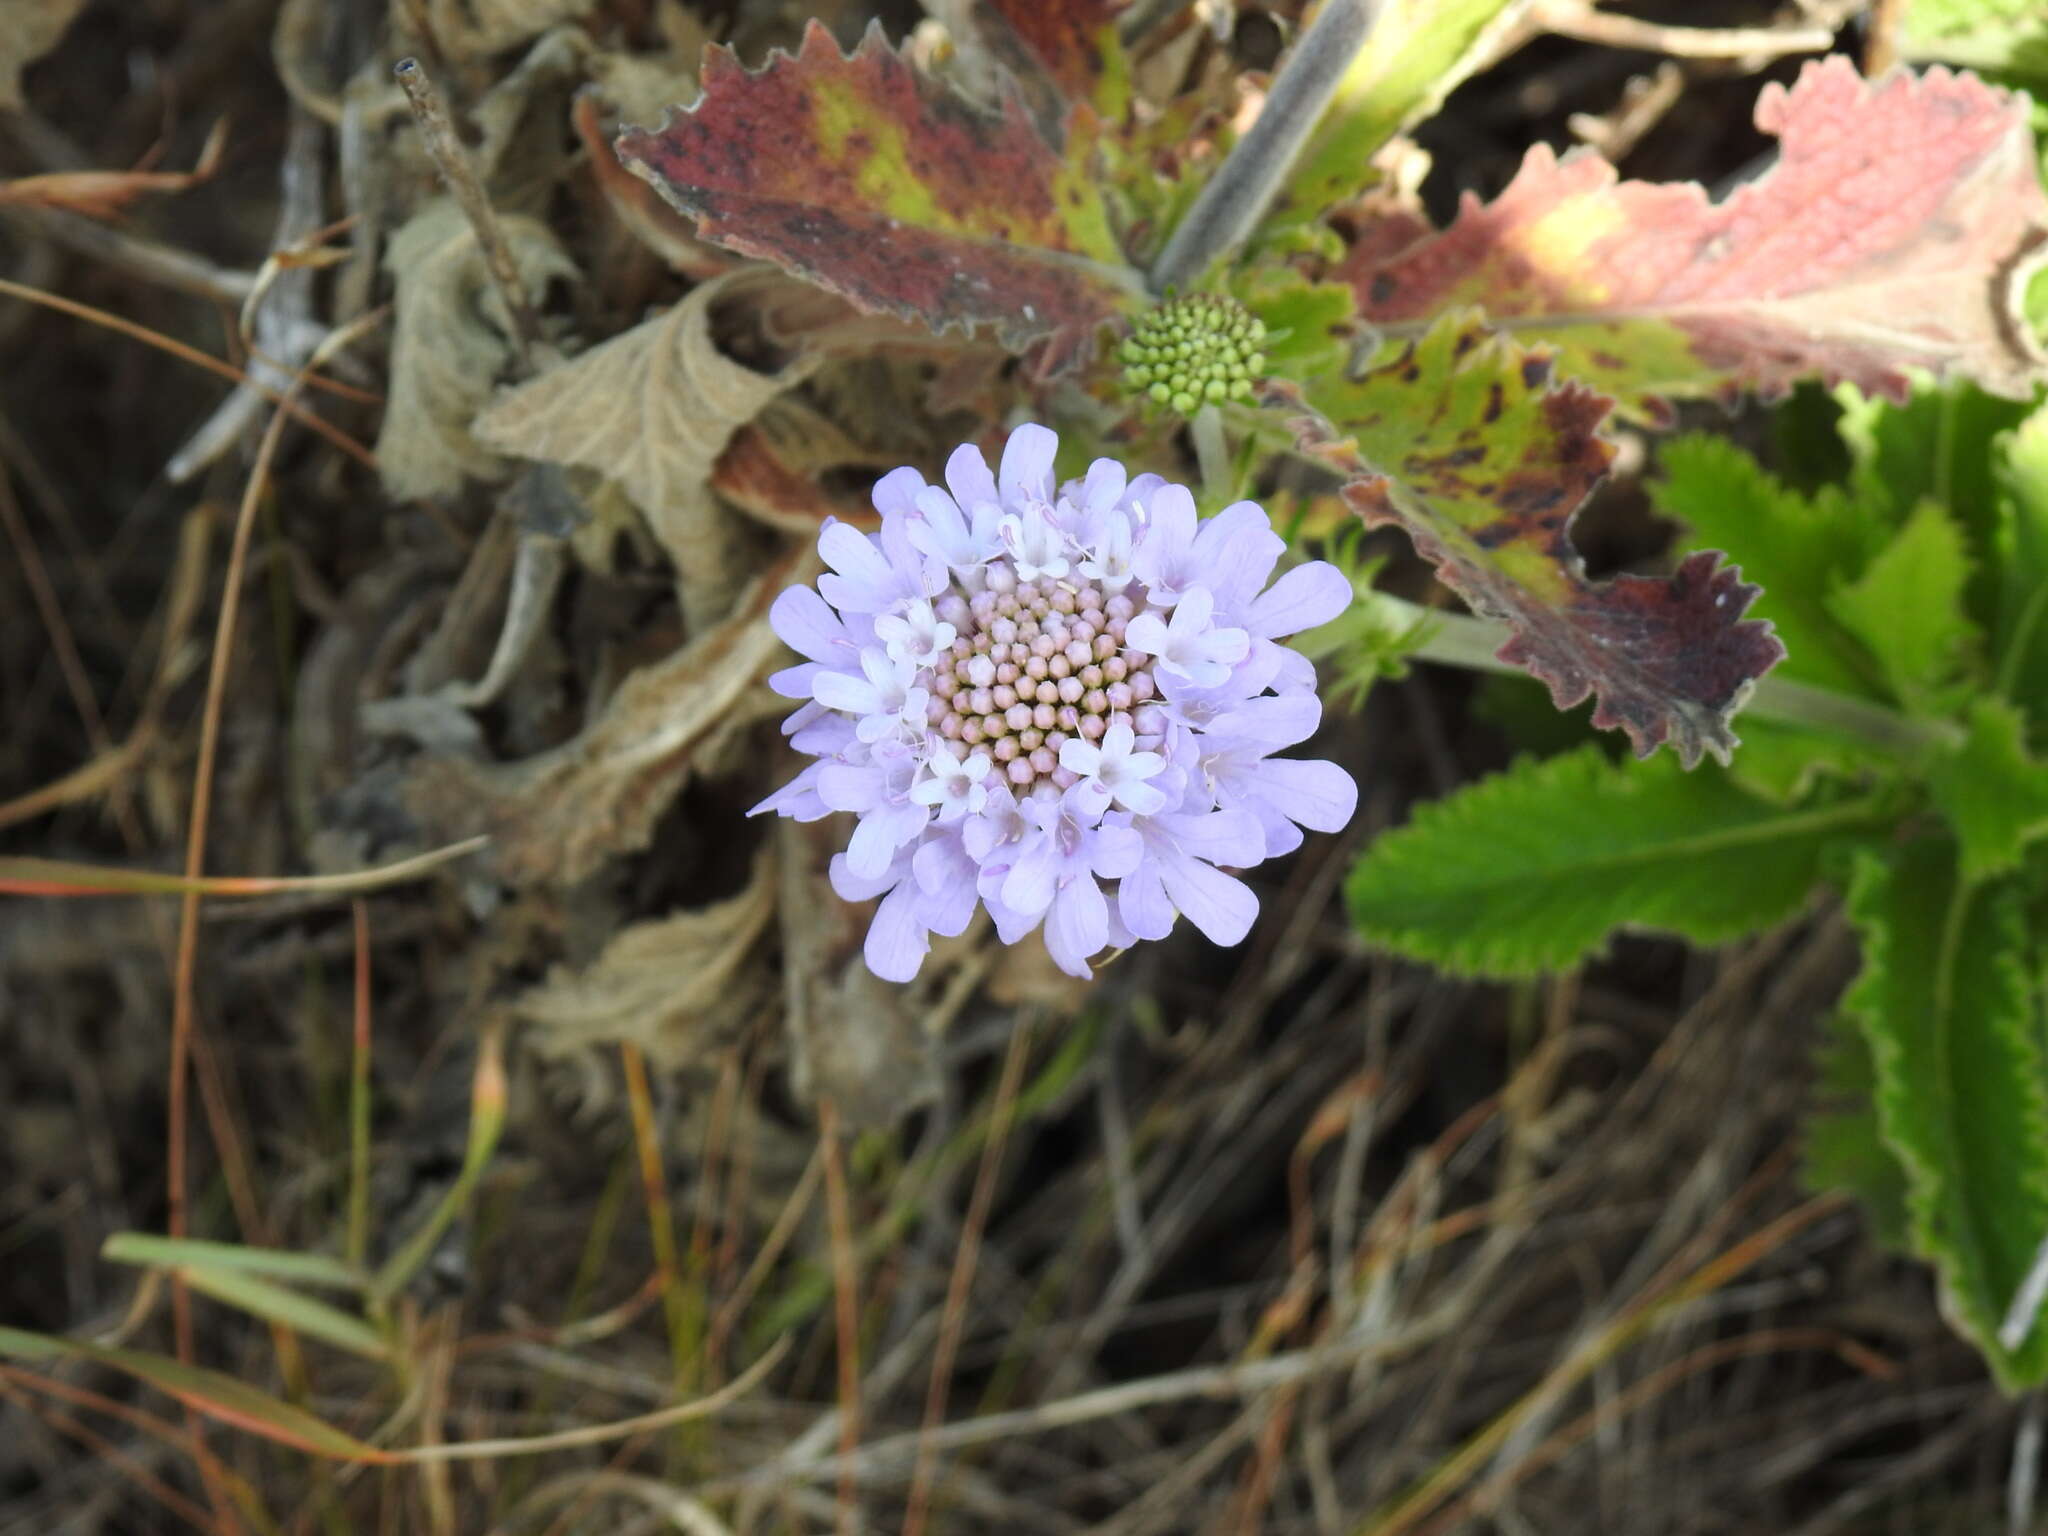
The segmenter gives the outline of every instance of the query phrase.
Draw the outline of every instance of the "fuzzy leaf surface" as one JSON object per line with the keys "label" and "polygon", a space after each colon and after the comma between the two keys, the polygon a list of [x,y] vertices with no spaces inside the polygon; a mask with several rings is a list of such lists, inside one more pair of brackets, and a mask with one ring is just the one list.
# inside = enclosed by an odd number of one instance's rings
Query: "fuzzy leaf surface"
{"label": "fuzzy leaf surface", "polygon": [[1513,978],[1567,969],[1599,949],[1613,930],[1624,925],[1671,931],[1699,944],[1715,944],[1765,927],[1796,913],[1819,878],[1824,853],[1874,818],[1864,801],[1791,812],[1742,791],[1716,767],[1688,773],[1668,758],[1616,764],[1592,745],[1549,760],[1523,758],[1507,770],[1417,809],[1407,826],[1380,836],[1355,865],[1346,889],[1353,920],[1369,940],[1453,972]]}
{"label": "fuzzy leaf surface", "polygon": [[2018,869],[2025,846],[2048,831],[2048,765],[2037,761],[2025,749],[2025,716],[2005,700],[1986,698],[1977,700],[1968,714],[1968,736],[1961,747],[1930,764],[1926,777],[1930,796],[1959,839],[1961,876],[1972,883]]}
{"label": "fuzzy leaf surface", "polygon": [[1844,1188],[1857,1198],[1878,1241],[1887,1248],[1905,1252],[1910,1246],[1910,1221],[1907,1210],[1907,1181],[1904,1167],[1884,1139],[1873,1102],[1878,1082],[1869,1044],[1850,1016],[1839,1012],[1829,1021],[1829,1033],[1819,1054],[1814,1107],[1809,1111],[1803,1130],[1803,1175],[1807,1186],[1817,1192]]}
{"label": "fuzzy leaf surface", "polygon": [[844,56],[823,25],[812,22],[795,56],[777,51],[759,71],[744,70],[729,49],[707,49],[697,104],[673,113],[660,131],[629,130],[616,141],[622,161],[697,222],[702,237],[782,266],[871,310],[921,321],[936,330],[989,324],[1013,350],[1043,340],[1046,368],[1061,366],[1086,354],[1098,325],[1145,301],[1137,274],[1125,265],[1092,165],[1093,120],[1076,113],[1063,152],[1054,148],[1014,91],[996,115],[985,114],[917,71],[872,27],[855,52]]}
{"label": "fuzzy leaf surface", "polygon": [[[1318,378],[1294,427],[1299,441],[1347,476],[1342,495],[1367,524],[1398,523],[1446,583],[1480,614],[1508,623],[1516,631],[1499,656],[1544,680],[1561,710],[1594,695],[1596,728],[1625,730],[1639,757],[1668,741],[1688,767],[1708,753],[1725,760],[1737,741],[1729,721],[1753,682],[1784,654],[1766,624],[1742,619],[1757,590],[1710,552],[1692,554],[1668,578],[1625,575],[1599,584],[1588,579],[1567,532],[1572,515],[1607,470],[1615,450],[1600,432],[1611,402],[1574,381],[1553,387],[1549,360],[1493,333],[1470,312],[1451,316],[1355,381],[1337,373]],[[1267,403],[1298,408],[1302,397],[1276,387]]]}
{"label": "fuzzy leaf surface", "polygon": [[1361,314],[1392,338],[1414,335],[1451,305],[1478,304],[1511,333],[1555,346],[1562,371],[1612,393],[1629,414],[1665,423],[1671,397],[1776,395],[1803,377],[1851,381],[1867,391],[1903,394],[1912,370],[1970,377],[1997,394],[2023,396],[2039,376],[2043,357],[2017,312],[2019,271],[2048,235],[2048,215],[2023,99],[1942,69],[1864,82],[1844,58],[1808,64],[1791,90],[1768,84],[1756,102],[1756,126],[1781,140],[1777,164],[1716,204],[1699,185],[1626,181],[1597,153],[1533,147],[1508,189],[1487,205],[1470,196],[1450,228],[1391,253],[1369,241],[1342,269],[1359,293]]}
{"label": "fuzzy leaf surface", "polygon": [[[471,226],[451,198],[431,203],[394,232],[383,262],[394,281],[395,305],[388,404],[375,448],[385,487],[400,498],[454,494],[466,474],[488,479],[502,472],[503,461],[473,436],[472,423],[511,363],[513,326]],[[528,295],[539,295],[553,279],[573,279],[577,268],[549,230],[535,219],[514,215],[499,220]]]}
{"label": "fuzzy leaf surface", "polygon": [[1959,879],[1952,844],[1931,837],[1887,852],[1865,850],[1857,856],[1846,906],[1863,942],[1864,966],[1844,1005],[1871,1045],[1879,1125],[1905,1170],[1912,1243],[1940,1274],[1945,1314],[1985,1355],[2002,1385],[2013,1391],[2048,1377],[2048,1329],[2039,1318],[2013,1351],[1999,1343],[1998,1331],[2048,1229],[2048,1061],[2043,1058],[2038,971],[2031,963],[2022,894],[2011,882],[1976,888]]}
{"label": "fuzzy leaf surface", "polygon": [[729,273],[700,285],[666,311],[502,394],[473,424],[477,441],[504,453],[596,470],[619,484],[637,505],[676,567],[685,612],[695,621],[721,615],[745,576],[730,519],[708,489],[714,464],[734,434],[776,397],[802,381],[825,359],[822,350],[804,349],[778,371],[762,372],[734,360],[714,340],[711,320],[720,301],[761,289],[761,276],[788,283],[759,267]]}

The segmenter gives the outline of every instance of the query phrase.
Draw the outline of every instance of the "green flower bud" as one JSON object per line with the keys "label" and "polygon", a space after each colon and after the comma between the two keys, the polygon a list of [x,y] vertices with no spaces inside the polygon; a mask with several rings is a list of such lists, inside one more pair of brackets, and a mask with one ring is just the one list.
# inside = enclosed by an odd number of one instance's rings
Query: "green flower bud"
{"label": "green flower bud", "polygon": [[1207,403],[1253,398],[1253,380],[1264,373],[1265,359],[1260,347],[1266,336],[1266,326],[1234,299],[1214,294],[1198,294],[1169,299],[1139,319],[1119,350],[1125,387],[1183,415],[1191,415]]}

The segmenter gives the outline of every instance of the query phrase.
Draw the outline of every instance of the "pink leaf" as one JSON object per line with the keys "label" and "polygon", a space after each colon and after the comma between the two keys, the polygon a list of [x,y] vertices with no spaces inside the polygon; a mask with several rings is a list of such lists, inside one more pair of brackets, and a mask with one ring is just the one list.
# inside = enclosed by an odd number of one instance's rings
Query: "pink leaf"
{"label": "pink leaf", "polygon": [[1966,376],[1999,395],[2024,396],[2041,376],[2042,353],[2017,311],[2017,276],[2048,235],[2048,198],[2043,197],[2024,98],[1940,68],[1864,82],[1843,57],[1808,64],[1791,90],[1767,85],[1756,104],[1756,125],[1781,140],[1778,163],[1716,204],[1699,185],[1627,182],[1597,153],[1532,148],[1514,182],[1490,205],[1470,196],[1451,227],[1389,251],[1389,240],[1365,239],[1342,266],[1366,319],[1395,339],[1421,334],[1435,314],[1476,303],[1500,329],[1556,349],[1560,372],[1595,383],[1640,417],[1667,418],[1666,397],[1782,392],[1801,377],[1849,381],[1869,392],[1901,393],[1912,369]]}

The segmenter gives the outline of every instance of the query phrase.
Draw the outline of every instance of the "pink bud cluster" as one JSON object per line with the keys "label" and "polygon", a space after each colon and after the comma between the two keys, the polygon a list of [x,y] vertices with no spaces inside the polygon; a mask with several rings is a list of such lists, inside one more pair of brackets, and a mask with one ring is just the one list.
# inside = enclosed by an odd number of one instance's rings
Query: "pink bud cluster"
{"label": "pink bud cluster", "polygon": [[969,597],[951,593],[938,604],[938,615],[955,627],[958,637],[934,666],[928,717],[952,756],[964,761],[975,747],[987,749],[1012,787],[1022,791],[1045,779],[1064,791],[1079,779],[1059,762],[1061,748],[1072,738],[1098,742],[1112,724],[1130,726],[1142,748],[1165,731],[1148,654],[1127,649],[1124,638],[1136,604],[1122,591],[1106,597],[1098,586],[1046,581],[1018,582],[1004,569],[989,586]]}

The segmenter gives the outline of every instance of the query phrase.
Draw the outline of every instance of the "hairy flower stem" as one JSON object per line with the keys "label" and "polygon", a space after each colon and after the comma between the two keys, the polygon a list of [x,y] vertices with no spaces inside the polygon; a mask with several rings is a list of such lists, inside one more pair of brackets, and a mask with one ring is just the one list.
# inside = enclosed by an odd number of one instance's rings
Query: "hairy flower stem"
{"label": "hairy flower stem", "polygon": [[1340,85],[1351,62],[1369,36],[1380,0],[1325,0],[1312,23],[1289,54],[1254,125],[1236,145],[1172,235],[1148,276],[1154,293],[1191,284],[1250,235],[1290,173],[1304,145]]}
{"label": "hairy flower stem", "polygon": [[[1947,722],[1915,720],[1886,707],[1794,680],[1766,677],[1758,681],[1742,712],[1756,719],[1819,730],[1867,744],[1910,763],[1935,750],[1961,744],[1961,730]],[[1497,652],[1511,637],[1507,627],[1478,617],[1431,609],[1376,591],[1369,598],[1392,632],[1413,631],[1420,638],[1406,654],[1423,661],[1525,677],[1524,669],[1498,659]]]}

